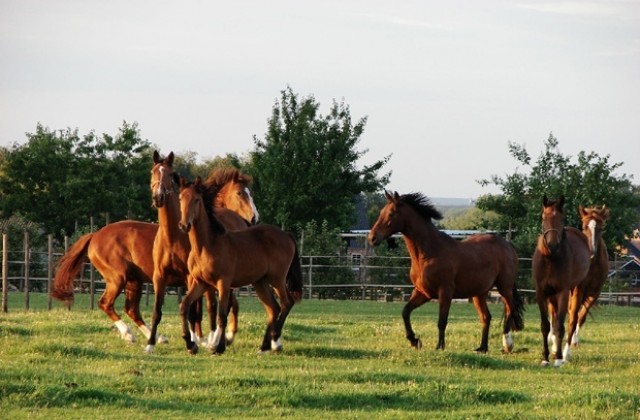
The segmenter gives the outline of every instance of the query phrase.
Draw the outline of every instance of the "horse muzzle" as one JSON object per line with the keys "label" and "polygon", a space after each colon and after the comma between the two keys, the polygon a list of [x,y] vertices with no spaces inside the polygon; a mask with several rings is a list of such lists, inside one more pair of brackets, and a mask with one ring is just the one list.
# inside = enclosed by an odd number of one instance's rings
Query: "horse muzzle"
{"label": "horse muzzle", "polygon": [[369,236],[368,234],[368,240],[370,244],[374,246],[378,246],[382,241],[384,238],[381,237],[373,232],[370,232]]}
{"label": "horse muzzle", "polygon": [[165,200],[165,195],[160,193],[158,194],[153,194],[152,197],[152,203],[155,208],[159,208],[163,207]]}
{"label": "horse muzzle", "polygon": [[180,222],[179,224],[179,228],[182,232],[187,233],[190,231],[192,226],[191,223],[183,224],[185,223]]}

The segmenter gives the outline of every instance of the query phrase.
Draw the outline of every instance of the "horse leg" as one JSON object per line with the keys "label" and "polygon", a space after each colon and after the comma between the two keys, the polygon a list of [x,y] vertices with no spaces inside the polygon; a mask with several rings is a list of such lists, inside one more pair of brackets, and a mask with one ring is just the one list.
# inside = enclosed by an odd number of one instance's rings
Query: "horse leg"
{"label": "horse leg", "polygon": [[411,324],[410,317],[412,311],[430,300],[427,296],[423,294],[415,288],[414,288],[408,302],[404,307],[402,313],[402,317],[404,322],[406,337],[410,342],[411,346],[418,350],[422,349],[422,343],[420,339],[416,336]]}
{"label": "horse leg", "polygon": [[258,297],[263,304],[267,315],[267,326],[260,349],[261,353],[272,351],[282,351],[282,344],[275,341],[280,337],[276,337],[276,323],[280,313],[280,307],[269,287],[268,283],[264,280],[261,280],[253,285]]}
{"label": "horse leg", "polygon": [[570,291],[566,290],[561,292],[557,295],[556,310],[553,328],[556,342],[556,349],[554,356],[555,361],[554,366],[558,367],[568,360],[563,357],[562,346],[565,334],[565,328],[564,324],[568,309]]}
{"label": "horse leg", "polygon": [[597,296],[590,295],[586,297],[586,298],[578,313],[578,321],[576,327],[576,329],[571,342],[572,346],[577,347],[579,344],[579,331],[583,326],[585,322],[590,309],[595,303],[597,299]]}
{"label": "horse leg", "polygon": [[[482,326],[482,335],[480,347],[474,350],[477,352],[486,353],[488,350],[488,338],[491,319],[491,315],[488,308],[487,303],[487,293],[482,295],[476,296],[473,297],[473,302],[481,322]],[[443,343],[444,346],[444,340]]]}
{"label": "horse leg", "polygon": [[190,328],[191,337],[192,341],[196,342],[199,344],[203,344],[203,335],[201,321],[202,323],[203,311],[203,307],[202,296],[193,301],[190,307],[188,313],[188,320]]}
{"label": "horse leg", "polygon": [[197,341],[192,340],[192,331],[189,327],[189,318],[191,317],[190,312],[193,310],[194,302],[201,298],[205,288],[200,282],[194,281],[190,283],[190,288],[180,304],[179,310],[182,322],[182,327],[183,339],[185,340],[187,351],[191,354],[196,354],[198,351],[198,345]]}
{"label": "horse leg", "polygon": [[226,341],[228,346],[232,344],[235,338],[235,336],[238,330],[238,326],[239,304],[237,298],[233,290],[232,289],[230,296],[229,314],[231,315],[231,321],[229,322],[227,331],[225,335]]}
{"label": "horse leg", "polygon": [[[125,305],[124,303],[125,312],[129,317],[137,326],[140,331],[145,337],[148,340],[150,336],[150,329],[144,321],[140,311],[140,303],[142,295],[142,282],[135,278],[127,280],[125,288]],[[168,342],[167,337],[160,336],[157,340],[159,343]]]}
{"label": "horse leg", "polygon": [[[207,312],[209,315],[209,334],[206,340],[200,340],[205,346],[208,349],[212,351],[214,350],[213,344],[214,336],[216,328],[216,321],[218,309],[218,297],[216,294],[216,288],[208,286],[204,294],[207,304]],[[205,316],[202,314],[201,318]]]}
{"label": "horse leg", "polygon": [[567,342],[564,348],[563,357],[564,360],[568,360],[570,353],[570,348],[577,330],[578,321],[583,292],[579,287],[575,287],[573,291],[570,296],[569,309],[569,330],[567,338]]}
{"label": "horse leg", "polygon": [[222,279],[217,281],[218,298],[217,315],[217,326],[213,338],[212,348],[214,348],[215,354],[223,354],[226,349],[226,340],[222,339],[226,329],[228,314],[229,299],[230,291],[229,282]]}
{"label": "horse leg", "polygon": [[124,279],[119,277],[117,279],[110,281],[106,281],[105,289],[98,303],[98,304],[101,309],[114,323],[119,332],[121,338],[130,343],[135,343],[135,337],[127,325],[116,312],[114,308],[115,300],[122,290],[124,286]]}
{"label": "horse leg", "polygon": [[286,288],[284,277],[283,280],[280,284],[280,287],[276,287],[275,290],[280,302],[281,307],[277,319],[274,333],[272,339],[272,350],[277,351],[282,351],[281,335],[286,320],[295,302],[294,298]]}
{"label": "horse leg", "polygon": [[439,306],[438,329],[438,343],[436,349],[445,350],[445,333],[446,327],[448,323],[448,317],[452,299],[450,292],[446,294],[440,289],[438,298]]}
{"label": "horse leg", "polygon": [[547,300],[542,294],[542,292],[536,292],[536,298],[539,309],[541,321],[540,325],[542,337],[543,344],[542,361],[542,366],[549,366],[549,336],[551,329],[551,325],[549,319],[549,308]]}
{"label": "horse leg", "polygon": [[152,321],[151,332],[144,351],[147,353],[153,353],[156,343],[157,329],[162,317],[162,308],[164,301],[166,285],[161,279],[154,278],[153,282],[155,295],[153,312],[152,313]]}

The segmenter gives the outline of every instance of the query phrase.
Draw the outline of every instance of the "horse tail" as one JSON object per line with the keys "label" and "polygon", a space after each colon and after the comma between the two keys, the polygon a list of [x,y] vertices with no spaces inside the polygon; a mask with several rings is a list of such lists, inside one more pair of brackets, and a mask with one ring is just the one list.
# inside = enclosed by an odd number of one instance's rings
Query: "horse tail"
{"label": "horse tail", "polygon": [[520,331],[524,329],[524,314],[525,308],[524,301],[521,294],[519,292],[515,283],[514,283],[512,292],[513,298],[513,302],[514,310],[512,311],[511,318],[513,322],[513,330]]}
{"label": "horse tail", "polygon": [[288,290],[296,302],[302,300],[303,282],[303,278],[302,271],[298,249],[296,241],[294,236],[291,233],[290,236],[294,244],[295,250],[293,259],[290,266],[287,274],[286,285]]}
{"label": "horse tail", "polygon": [[93,236],[92,232],[79,238],[63,256],[58,263],[56,272],[53,283],[53,289],[50,296],[61,301],[68,306],[72,304],[74,299],[73,292],[73,282],[81,268],[84,262],[88,247]]}

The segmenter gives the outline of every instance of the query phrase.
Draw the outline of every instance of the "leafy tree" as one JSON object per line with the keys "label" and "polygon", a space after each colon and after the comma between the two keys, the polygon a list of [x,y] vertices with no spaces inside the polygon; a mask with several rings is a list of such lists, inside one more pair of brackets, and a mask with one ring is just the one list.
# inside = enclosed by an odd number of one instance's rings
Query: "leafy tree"
{"label": "leafy tree", "polygon": [[632,178],[626,174],[616,175],[623,163],[609,163],[609,156],[602,157],[592,152],[580,152],[575,163],[573,159],[560,153],[558,140],[551,133],[544,144],[544,150],[534,163],[524,146],[513,143],[509,143],[510,154],[528,170],[528,174],[516,172],[503,178],[494,175],[488,180],[479,181],[484,185],[491,183],[501,187],[502,195],[485,195],[478,200],[477,205],[481,209],[495,211],[499,216],[499,224],[504,231],[510,228],[516,231],[514,241],[521,255],[530,255],[533,251],[541,226],[540,217],[543,195],[553,198],[565,195],[565,225],[581,228],[578,212],[578,205],[589,206],[606,204],[611,210],[611,214],[604,237],[610,252],[623,244],[631,235],[640,218],[640,190],[632,184]]}
{"label": "leafy tree", "polygon": [[500,217],[495,212],[482,210],[476,207],[469,208],[453,208],[446,210],[443,214],[443,219],[439,221],[439,225],[442,229],[455,230],[496,230],[499,225],[498,221]]}
{"label": "leafy tree", "polygon": [[255,146],[248,169],[254,180],[255,199],[264,221],[276,224],[288,229],[301,227],[314,220],[320,223],[326,220],[331,228],[348,229],[353,221],[355,211],[354,196],[366,192],[376,191],[387,185],[390,174],[378,175],[380,171],[388,161],[389,156],[361,169],[357,167],[358,160],[367,152],[355,150],[365,127],[366,117],[353,124],[348,106],[334,101],[328,116],[322,116],[319,111],[320,105],[313,96],[300,98],[289,87],[281,93],[280,101],[274,105],[264,140],[254,137]]}
{"label": "leafy tree", "polygon": [[65,234],[71,234],[78,224],[88,224],[90,216],[108,215],[111,220],[127,218],[149,219],[154,216],[149,204],[149,171],[151,159],[148,142],[140,139],[136,124],[129,125],[125,122],[115,137],[104,134],[99,138],[93,131],[81,138],[76,130],[51,130],[38,124],[35,133],[27,135],[27,143],[17,144],[4,150],[4,157],[0,163],[0,208],[5,219],[19,212],[27,219],[40,225],[59,239]]}

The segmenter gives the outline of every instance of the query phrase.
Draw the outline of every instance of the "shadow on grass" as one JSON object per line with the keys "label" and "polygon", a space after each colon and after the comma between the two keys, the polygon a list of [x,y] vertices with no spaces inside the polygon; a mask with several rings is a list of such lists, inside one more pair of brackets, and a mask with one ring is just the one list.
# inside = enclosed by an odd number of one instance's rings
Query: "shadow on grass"
{"label": "shadow on grass", "polygon": [[296,356],[302,356],[311,358],[348,359],[346,360],[361,359],[377,359],[385,355],[380,352],[351,348],[343,348],[320,346],[314,346],[312,347],[299,347],[289,353]]}

